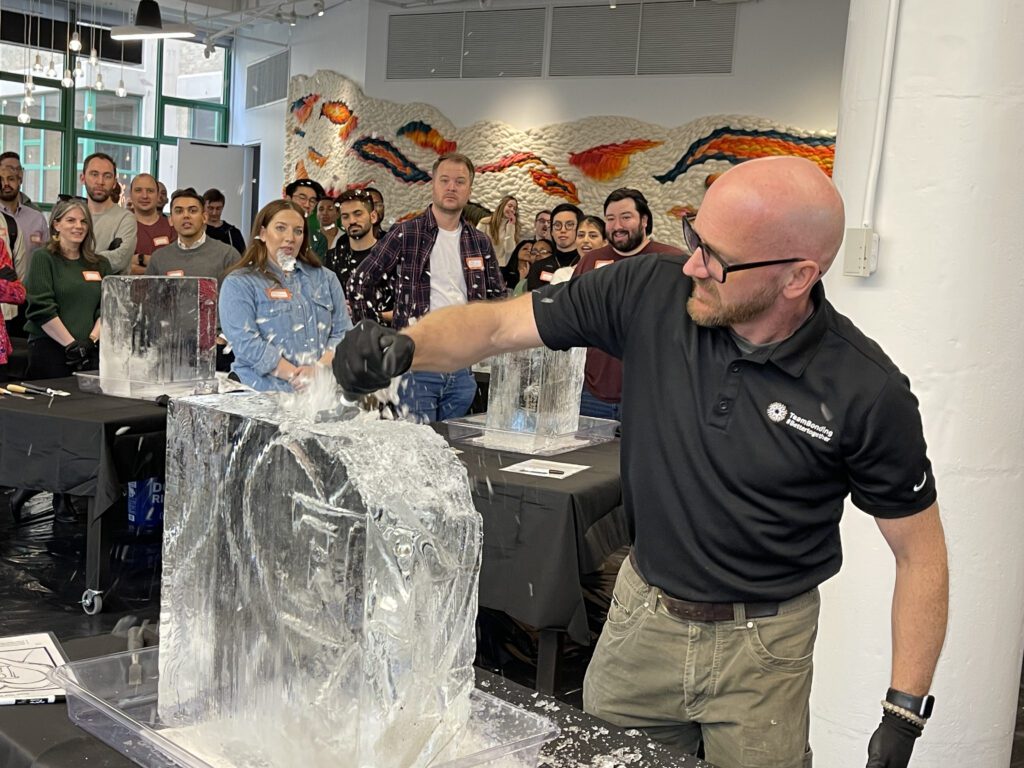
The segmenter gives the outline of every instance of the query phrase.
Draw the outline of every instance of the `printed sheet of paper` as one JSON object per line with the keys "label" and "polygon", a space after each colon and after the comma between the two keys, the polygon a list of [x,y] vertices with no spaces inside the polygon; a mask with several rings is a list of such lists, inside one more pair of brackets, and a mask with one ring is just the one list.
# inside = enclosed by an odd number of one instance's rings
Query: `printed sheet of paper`
{"label": "printed sheet of paper", "polygon": [[0,639],[0,704],[33,703],[54,702],[66,692],[49,680],[48,672],[65,663],[66,658],[58,642],[52,633],[38,633],[9,637]]}
{"label": "printed sheet of paper", "polygon": [[501,471],[561,480],[590,468],[589,466],[536,459],[531,459],[501,468]]}

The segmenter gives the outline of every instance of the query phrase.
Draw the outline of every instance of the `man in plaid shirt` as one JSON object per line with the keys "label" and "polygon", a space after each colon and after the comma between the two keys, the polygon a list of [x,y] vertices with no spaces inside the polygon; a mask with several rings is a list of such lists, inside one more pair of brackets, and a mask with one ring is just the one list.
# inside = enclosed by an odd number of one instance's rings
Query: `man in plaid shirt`
{"label": "man in plaid shirt", "polygon": [[[354,321],[367,319],[379,322],[377,302],[378,287],[388,274],[394,275],[395,310],[394,327],[402,329],[429,312],[445,306],[503,297],[506,287],[489,238],[465,222],[462,213],[470,197],[475,169],[469,158],[452,152],[438,158],[433,165],[432,203],[422,215],[392,227],[350,278],[350,300]],[[473,401],[477,385],[469,368],[445,374],[422,372],[409,373],[400,388],[401,403],[420,421],[436,421],[465,415]]]}

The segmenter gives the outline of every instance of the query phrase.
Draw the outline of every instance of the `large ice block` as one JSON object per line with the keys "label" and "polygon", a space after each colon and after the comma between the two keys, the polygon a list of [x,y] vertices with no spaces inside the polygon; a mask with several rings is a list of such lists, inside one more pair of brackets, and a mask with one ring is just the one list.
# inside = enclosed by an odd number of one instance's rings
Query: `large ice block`
{"label": "large ice block", "polygon": [[217,319],[217,281],[209,278],[140,276],[107,276],[102,282],[99,386],[107,394],[146,397],[178,391],[194,392],[193,382],[215,380]]}
{"label": "large ice block", "polygon": [[575,348],[559,352],[544,347],[502,354],[491,358],[490,379],[486,423],[488,429],[530,433],[541,435],[559,435],[575,433],[579,426],[579,412],[586,354],[586,348]]}
{"label": "large ice block", "polygon": [[159,715],[193,754],[205,744],[212,758],[230,757],[232,766],[262,766],[412,768],[425,765],[447,745],[469,716],[477,590],[481,554],[481,522],[471,500],[466,470],[440,436],[418,424],[361,419],[321,423],[299,422],[285,406],[286,399],[260,393],[181,398],[169,405],[161,623]]}

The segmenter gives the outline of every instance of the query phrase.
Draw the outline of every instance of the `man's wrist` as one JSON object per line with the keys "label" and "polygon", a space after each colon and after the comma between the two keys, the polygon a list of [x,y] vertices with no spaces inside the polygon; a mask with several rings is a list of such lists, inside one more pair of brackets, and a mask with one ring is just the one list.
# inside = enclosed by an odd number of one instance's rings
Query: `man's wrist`
{"label": "man's wrist", "polygon": [[907,710],[918,718],[925,720],[931,717],[934,704],[934,695],[916,696],[891,687],[887,691],[885,702],[903,710]]}

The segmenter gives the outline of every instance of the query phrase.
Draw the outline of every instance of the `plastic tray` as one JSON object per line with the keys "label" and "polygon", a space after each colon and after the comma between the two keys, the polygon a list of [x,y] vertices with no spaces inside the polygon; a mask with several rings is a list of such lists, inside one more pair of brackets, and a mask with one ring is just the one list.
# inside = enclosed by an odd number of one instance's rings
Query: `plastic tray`
{"label": "plastic tray", "polygon": [[494,450],[502,450],[537,456],[550,456],[613,440],[619,421],[579,416],[579,427],[576,432],[558,435],[549,435],[488,428],[486,424],[486,414],[476,414],[469,416],[445,421],[449,429],[449,438],[454,441]]}
{"label": "plastic tray", "polygon": [[[66,690],[69,717],[75,724],[145,768],[211,768],[211,764],[184,749],[166,736],[168,729],[160,720],[157,706],[158,690],[159,648],[153,647],[70,663],[57,668],[50,677]],[[560,729],[547,719],[478,690],[471,692],[471,717],[460,742],[473,744],[463,754],[457,749],[432,763],[430,768],[472,768],[479,765],[497,768],[536,768],[542,745],[557,737]],[[129,668],[134,660],[141,668],[141,684],[128,685]]]}
{"label": "plastic tray", "polygon": [[84,392],[95,393],[119,397],[149,400],[165,395],[173,397],[218,393],[218,379],[201,379],[166,382],[154,382],[115,378],[92,373],[76,372],[79,389]]}

